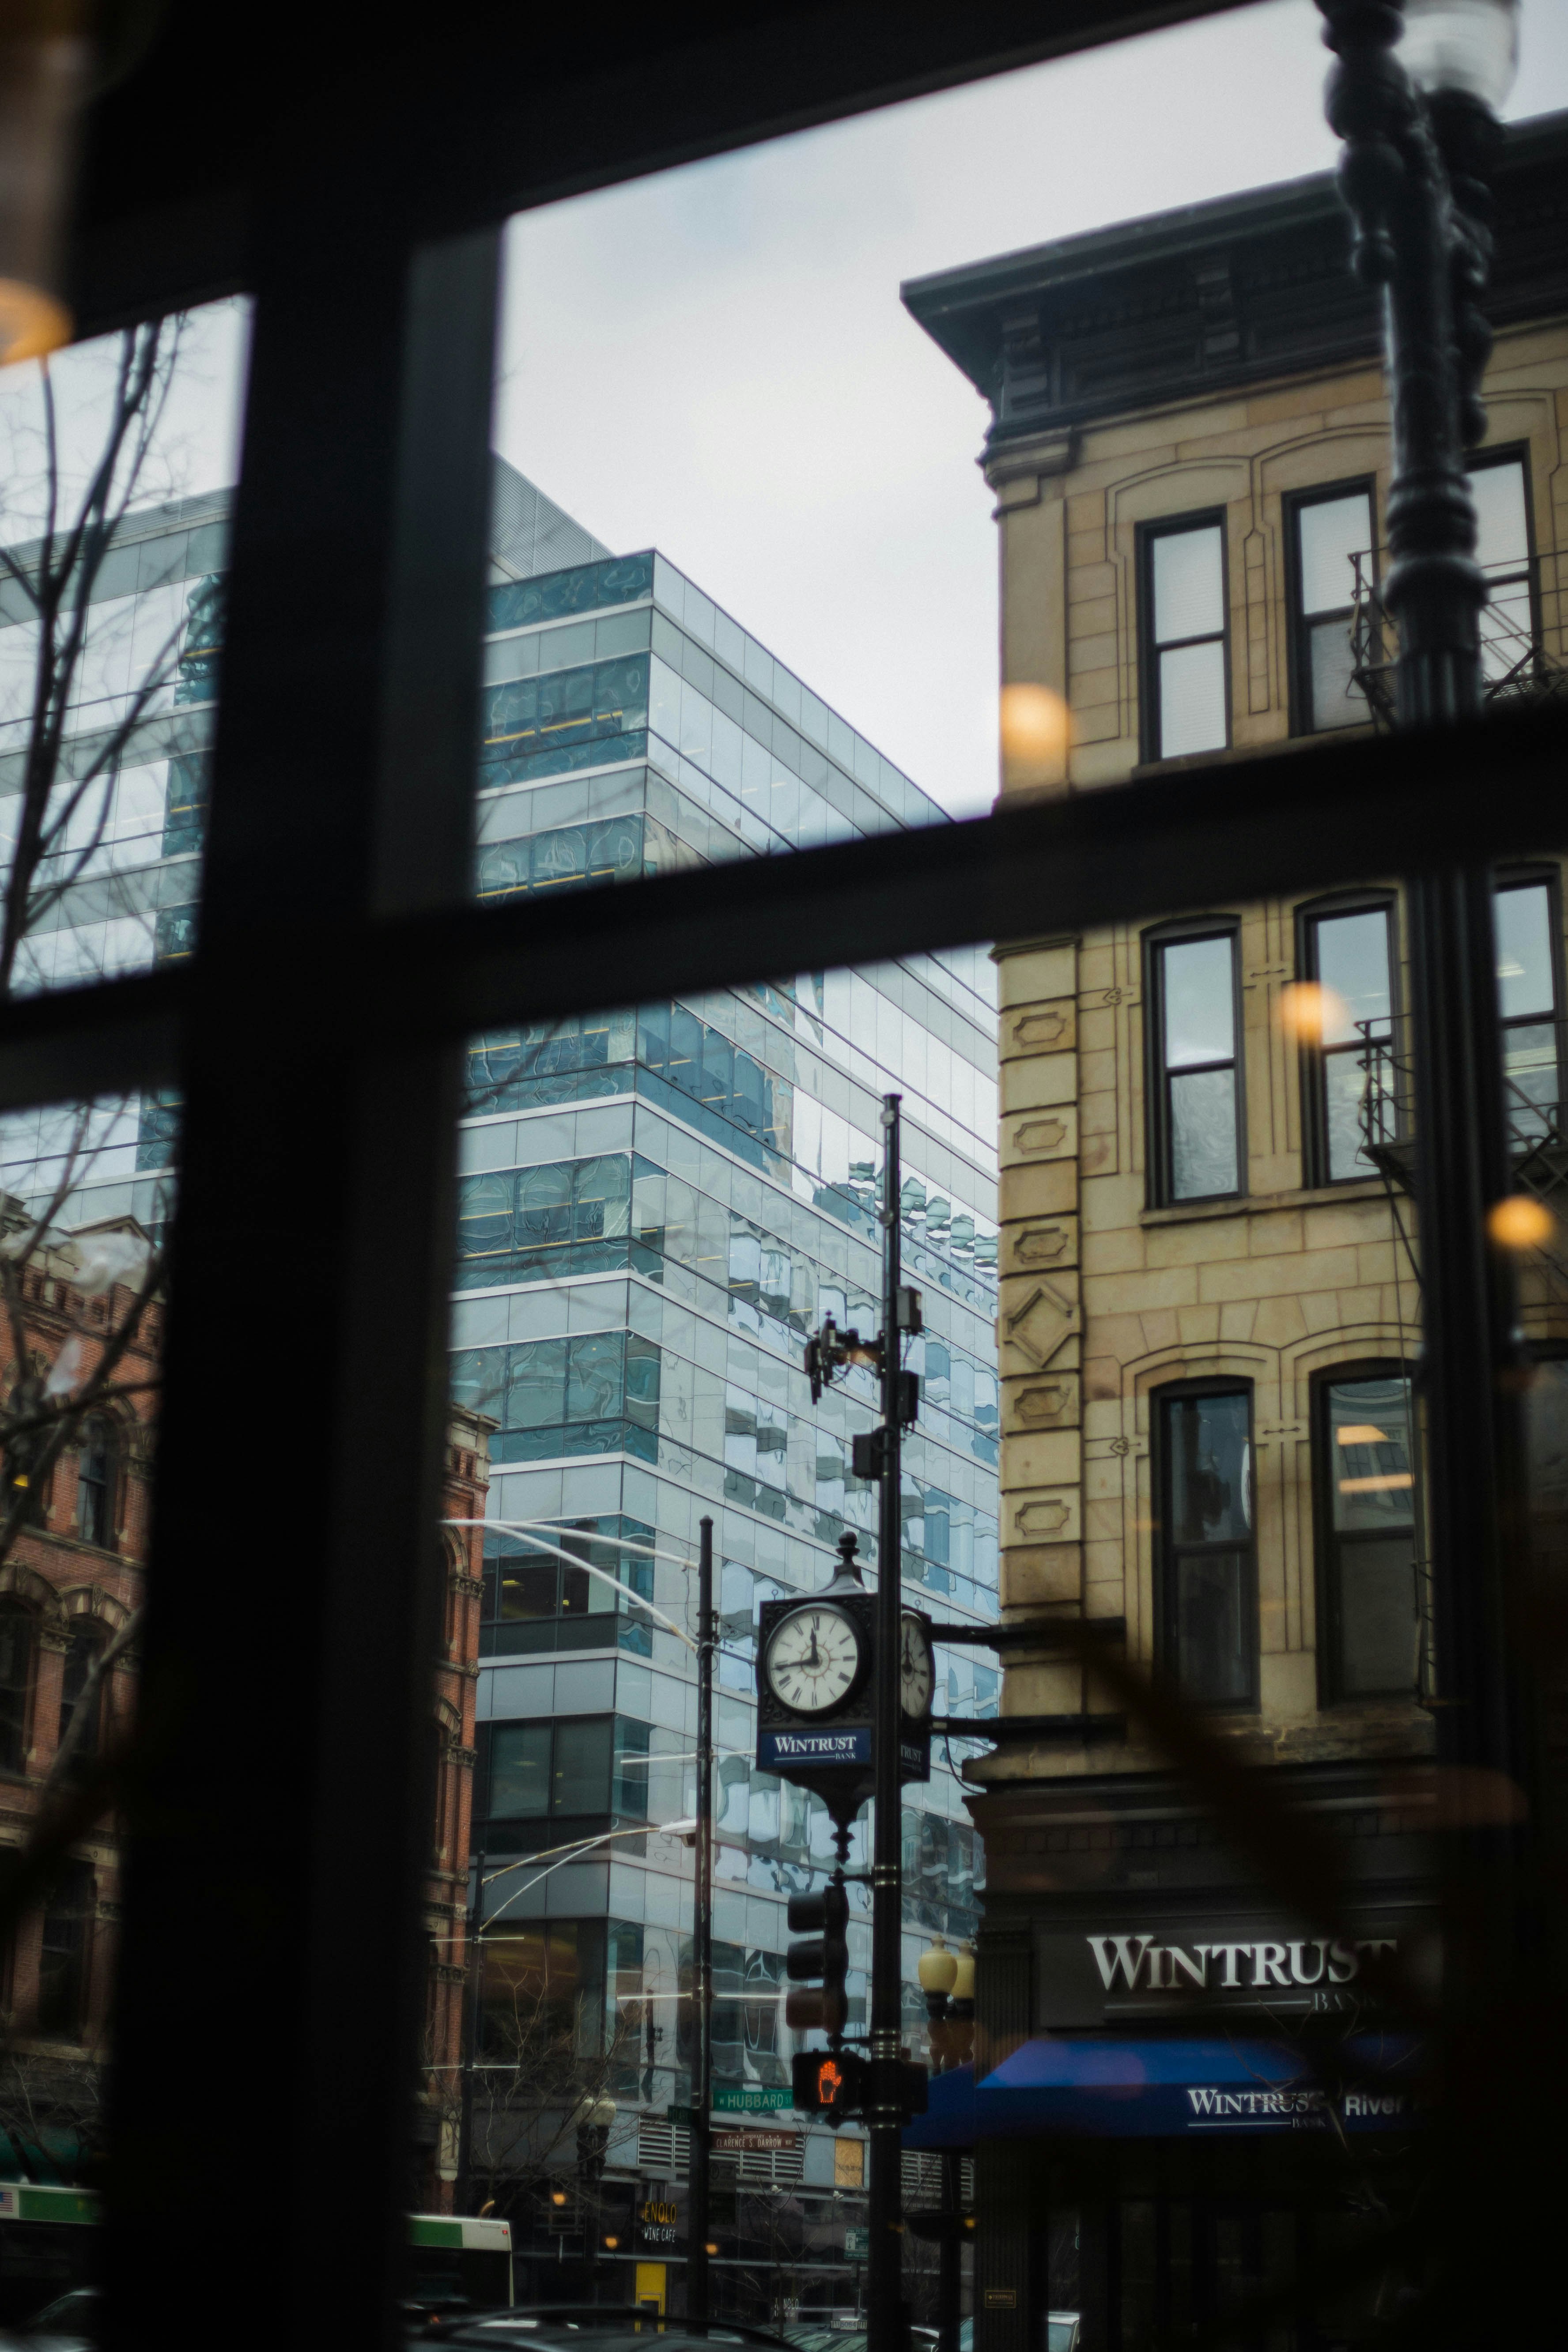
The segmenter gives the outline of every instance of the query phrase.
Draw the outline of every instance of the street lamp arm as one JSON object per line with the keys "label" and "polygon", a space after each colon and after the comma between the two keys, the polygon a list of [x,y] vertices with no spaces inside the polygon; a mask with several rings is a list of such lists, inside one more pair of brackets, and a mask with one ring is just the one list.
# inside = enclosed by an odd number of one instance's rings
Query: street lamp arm
{"label": "street lamp arm", "polygon": [[452,1527],[485,1527],[511,1535],[605,1582],[628,1598],[696,1653],[697,1645],[677,1623],[639,1593],[609,1572],[557,1546],[550,1544],[524,1523],[473,1518],[446,1518],[440,1524]]}

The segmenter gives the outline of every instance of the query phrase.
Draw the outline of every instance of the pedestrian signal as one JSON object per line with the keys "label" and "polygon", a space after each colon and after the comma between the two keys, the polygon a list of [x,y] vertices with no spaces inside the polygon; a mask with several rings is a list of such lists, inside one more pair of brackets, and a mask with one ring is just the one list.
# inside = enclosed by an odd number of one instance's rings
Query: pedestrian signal
{"label": "pedestrian signal", "polygon": [[796,2054],[792,2063],[794,2102],[795,2109],[817,2113],[829,2121],[863,2114],[867,2102],[866,2062],[858,2056],[847,2052],[806,2052]]}

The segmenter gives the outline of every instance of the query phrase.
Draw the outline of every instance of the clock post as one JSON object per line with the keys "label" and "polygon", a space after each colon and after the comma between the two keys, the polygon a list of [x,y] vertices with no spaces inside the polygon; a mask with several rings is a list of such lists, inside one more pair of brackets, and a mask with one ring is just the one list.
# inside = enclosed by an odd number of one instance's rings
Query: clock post
{"label": "clock post", "polygon": [[883,1256],[880,1381],[881,1410],[874,1735],[874,1833],[872,1875],[872,1960],[869,2011],[870,2105],[868,2118],[870,2162],[868,2273],[868,2352],[903,2352],[909,2337],[902,2284],[901,2159],[903,2116],[901,2042],[901,1444],[900,1386],[901,1096],[890,1093],[884,1100]]}

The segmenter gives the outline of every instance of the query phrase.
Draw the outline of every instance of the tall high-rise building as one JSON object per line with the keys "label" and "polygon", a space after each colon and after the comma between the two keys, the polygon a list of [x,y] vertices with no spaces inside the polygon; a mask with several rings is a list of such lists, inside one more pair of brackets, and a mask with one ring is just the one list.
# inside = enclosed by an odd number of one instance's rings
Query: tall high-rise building
{"label": "tall high-rise building", "polygon": [[[692,1855],[658,1827],[693,1811],[695,1562],[700,1517],[713,1517],[723,1633],[717,1706],[715,2083],[760,2108],[786,2095],[792,2039],[782,2022],[786,1901],[833,1860],[822,1808],[756,1769],[753,1630],[760,1600],[826,1583],[847,1528],[876,1573],[876,1489],[850,1473],[850,1436],[877,1419],[867,1373],[810,1405],[802,1342],[825,1316],[872,1331],[879,1318],[880,1097],[904,1095],[904,1273],[924,1297],[921,1418],[904,1445],[902,1577],[938,1620],[994,1618],[997,1526],[995,989],[989,959],[969,952],[780,977],[769,985],[487,1034],[470,1048],[453,1329],[453,1401],[492,1423],[478,1697],[473,1870],[485,1950],[465,2187],[513,2210],[526,2286],[558,2286],[596,2251],[603,2293],[678,2294],[689,2067]],[[476,828],[476,891],[488,899],[592,886],[672,867],[944,821],[940,808],[658,554],[614,555],[498,461]],[[221,638],[226,499],[215,495],[150,510],[123,528],[103,577],[100,667],[80,699],[74,740],[86,747],[121,708],[136,647],[180,625],[179,651],[120,760],[100,843],[31,947],[38,983],[182,955],[192,940]],[[853,2307],[863,2143],[820,2130],[718,2164],[718,2293],[731,2302]],[[976,1927],[977,1844],[940,1738],[931,1780],[905,1791],[906,1969],[911,2040],[924,2032],[914,1961],[932,1933],[962,1940]],[[158,1220],[177,1103],[106,1104],[68,1213]],[[0,1183],[37,1200],[58,1170],[64,1129],[44,1113],[4,1126]],[[998,1677],[984,1651],[940,1651],[937,1712],[992,1712]],[[603,2183],[584,2215],[574,2105],[584,2088],[602,2102]],[[870,1923],[857,1888],[850,1994],[863,2019]],[[564,2230],[547,2182],[572,2181]],[[0,744],[0,796],[21,754]]]}

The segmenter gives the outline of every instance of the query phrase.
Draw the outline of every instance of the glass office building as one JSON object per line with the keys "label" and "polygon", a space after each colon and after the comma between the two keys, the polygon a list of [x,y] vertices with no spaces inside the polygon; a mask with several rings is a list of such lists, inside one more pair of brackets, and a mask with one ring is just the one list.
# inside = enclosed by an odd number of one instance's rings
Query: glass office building
{"label": "glass office building", "polygon": [[[903,1264],[924,1300],[921,1417],[903,1451],[903,1570],[910,1599],[943,1621],[995,1616],[997,1458],[994,987],[989,959],[968,950],[493,1033],[472,1042],[463,1137],[452,1393],[493,1420],[473,1838],[487,1926],[484,2006],[492,2053],[524,2003],[601,2022],[621,2117],[609,2137],[608,2180],[679,2175],[681,2151],[667,2113],[688,2095],[691,1854],[657,1827],[693,1809],[695,1561],[700,1516],[714,1517],[724,1644],[720,1663],[715,2073],[720,2084],[784,2085],[791,2050],[781,2002],[787,1896],[832,1863],[826,1816],[800,1792],[754,1771],[753,1628],[759,1601],[825,1583],[847,1528],[876,1567],[876,1490],[850,1474],[850,1437],[877,1419],[868,1374],[809,1404],[801,1343],[821,1318],[877,1328],[881,1094],[904,1093]],[[942,811],[658,553],[615,557],[498,461],[477,807],[475,888],[487,899],[559,890],[944,819]],[[138,646],[184,614],[180,647],[113,778],[101,839],[35,947],[37,985],[182,955],[192,940],[221,627],[225,497],[150,510],[124,538],[95,629],[107,652],[78,729],[84,747],[123,705]],[[912,2035],[923,2021],[913,1964],[933,1930],[962,1938],[974,1928],[978,1854],[942,1740],[930,1782],[905,1794],[907,1968]],[[154,1223],[176,1104],[108,1104],[71,1212],[79,1222],[125,1211]],[[37,1201],[52,1180],[50,1117],[33,1114],[4,1127],[4,1188]],[[950,1645],[939,1653],[938,1712],[989,1713],[998,1684],[991,1654]],[[775,2184],[854,2185],[823,2133],[792,2154],[744,2160]],[[852,1996],[863,2008],[870,1927],[863,1910],[851,1927]]]}

